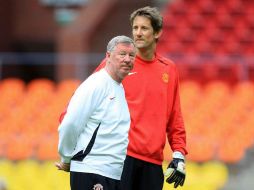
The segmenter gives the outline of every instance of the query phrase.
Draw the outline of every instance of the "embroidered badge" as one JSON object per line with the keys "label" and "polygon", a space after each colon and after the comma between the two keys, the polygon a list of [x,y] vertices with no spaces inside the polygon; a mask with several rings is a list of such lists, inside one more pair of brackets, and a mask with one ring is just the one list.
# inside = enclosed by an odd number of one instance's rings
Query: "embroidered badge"
{"label": "embroidered badge", "polygon": [[163,82],[168,83],[169,79],[169,77],[168,73],[164,73],[163,72],[162,77]]}
{"label": "embroidered badge", "polygon": [[93,188],[93,190],[103,190],[103,186],[100,184],[95,184]]}

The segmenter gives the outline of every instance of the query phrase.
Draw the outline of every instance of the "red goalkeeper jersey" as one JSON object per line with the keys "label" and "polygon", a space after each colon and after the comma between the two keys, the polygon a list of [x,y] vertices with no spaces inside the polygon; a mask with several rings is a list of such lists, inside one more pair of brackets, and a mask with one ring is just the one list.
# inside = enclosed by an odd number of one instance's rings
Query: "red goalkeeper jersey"
{"label": "red goalkeeper jersey", "polygon": [[[153,61],[145,61],[137,56],[135,61],[133,70],[129,74],[122,82],[125,90],[125,93],[131,116],[131,127],[129,133],[128,155],[142,160],[156,164],[161,164],[163,160],[163,151],[167,135],[172,151],[179,151],[184,154],[187,154],[186,145],[186,135],[180,106],[179,89],[179,76],[175,64],[168,59],[156,55]],[[104,60],[96,70],[98,70],[106,65]]]}

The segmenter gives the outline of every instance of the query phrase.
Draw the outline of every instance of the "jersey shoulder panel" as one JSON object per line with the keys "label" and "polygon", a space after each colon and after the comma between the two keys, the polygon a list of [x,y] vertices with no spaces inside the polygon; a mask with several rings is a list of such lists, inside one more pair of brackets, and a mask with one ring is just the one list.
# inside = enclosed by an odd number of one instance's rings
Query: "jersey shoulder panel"
{"label": "jersey shoulder panel", "polygon": [[170,59],[157,54],[157,58],[160,63],[171,66],[175,65],[175,63]]}

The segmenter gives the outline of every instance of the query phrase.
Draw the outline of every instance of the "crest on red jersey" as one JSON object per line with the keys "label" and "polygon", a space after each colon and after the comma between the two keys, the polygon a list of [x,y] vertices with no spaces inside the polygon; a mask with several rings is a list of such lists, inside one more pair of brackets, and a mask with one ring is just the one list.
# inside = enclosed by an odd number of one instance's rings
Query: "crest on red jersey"
{"label": "crest on red jersey", "polygon": [[163,82],[168,83],[169,79],[169,77],[168,73],[164,73],[163,72],[162,77]]}

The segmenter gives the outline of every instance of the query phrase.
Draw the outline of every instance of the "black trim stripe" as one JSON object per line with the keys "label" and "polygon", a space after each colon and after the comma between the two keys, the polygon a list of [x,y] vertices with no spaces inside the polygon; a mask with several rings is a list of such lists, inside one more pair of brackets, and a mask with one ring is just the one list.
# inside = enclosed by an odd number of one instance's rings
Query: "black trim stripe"
{"label": "black trim stripe", "polygon": [[78,153],[73,156],[71,160],[79,161],[83,161],[83,160],[91,150],[94,144],[96,137],[97,133],[101,123],[100,122],[98,126],[95,130],[92,137],[85,150],[82,150],[78,152]]}

